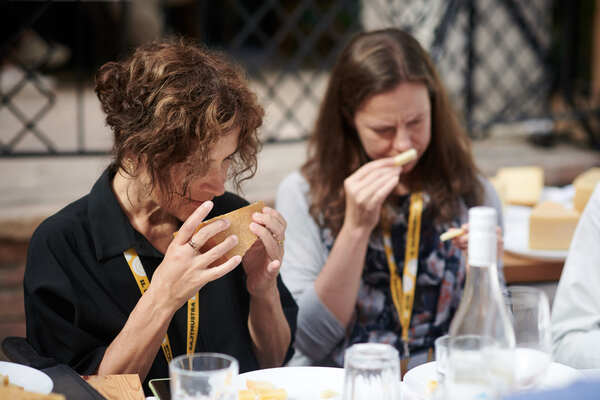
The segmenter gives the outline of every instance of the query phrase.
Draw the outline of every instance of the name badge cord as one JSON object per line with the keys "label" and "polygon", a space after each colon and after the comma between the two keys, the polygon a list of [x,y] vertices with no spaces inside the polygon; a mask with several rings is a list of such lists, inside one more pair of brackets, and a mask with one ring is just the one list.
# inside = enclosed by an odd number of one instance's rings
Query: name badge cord
{"label": "name badge cord", "polygon": [[[188,300],[187,337],[186,353],[189,355],[194,353],[198,334],[197,323],[199,315],[198,304],[198,300],[199,294],[198,293]],[[123,253],[128,265],[142,295],[143,295],[150,285],[148,278],[139,256],[134,248],[130,248]],[[163,352],[168,364],[173,358],[173,356],[168,334],[166,334],[161,345]]]}
{"label": "name badge cord", "polygon": [[391,221],[384,217],[382,227],[384,248],[390,272],[390,286],[393,302],[399,317],[402,329],[402,338],[404,350],[404,357],[401,363],[402,376],[407,370],[410,354],[408,344],[410,324],[413,307],[416,284],[416,279],[418,266],[419,246],[421,226],[421,219],[423,207],[423,194],[419,192],[411,195],[410,200],[410,206],[404,267],[402,280],[397,273],[398,268],[394,256],[391,235]]}

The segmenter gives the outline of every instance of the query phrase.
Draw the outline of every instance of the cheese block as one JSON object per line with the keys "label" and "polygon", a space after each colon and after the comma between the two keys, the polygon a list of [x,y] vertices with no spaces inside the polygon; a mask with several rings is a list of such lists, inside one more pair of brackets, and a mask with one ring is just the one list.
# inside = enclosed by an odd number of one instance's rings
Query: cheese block
{"label": "cheese block", "polygon": [[575,189],[575,193],[573,203],[575,209],[581,213],[584,209],[595,187],[600,181],[600,168],[596,167],[597,168],[592,168],[577,176],[573,183]]}
{"label": "cheese block", "polygon": [[218,261],[223,262],[236,255],[244,256],[247,251],[257,239],[256,235],[250,231],[249,226],[253,221],[252,214],[256,212],[261,212],[265,204],[261,201],[257,202],[235,210],[226,214],[220,215],[203,222],[196,228],[196,232],[203,227],[217,220],[226,218],[230,223],[229,228],[216,234],[207,240],[200,252],[204,252],[217,245],[233,234],[237,235],[238,239],[237,245],[230,250]]}
{"label": "cheese block", "polygon": [[546,201],[533,208],[529,220],[529,248],[536,250],[566,250],[568,249],[579,218],[579,214],[576,210],[569,209],[558,203]]}
{"label": "cheese block", "polygon": [[537,166],[524,166],[522,167],[508,167],[500,168],[497,174],[497,179],[499,180],[504,192],[504,199],[507,204],[529,206],[535,206],[539,200],[544,184],[544,172],[542,168]]}

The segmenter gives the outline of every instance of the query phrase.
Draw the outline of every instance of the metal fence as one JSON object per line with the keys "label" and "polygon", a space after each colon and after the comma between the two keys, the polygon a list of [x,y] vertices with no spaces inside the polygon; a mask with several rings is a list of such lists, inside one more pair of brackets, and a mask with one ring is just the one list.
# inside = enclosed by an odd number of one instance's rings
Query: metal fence
{"label": "metal fence", "polygon": [[[223,0],[219,2],[202,1],[188,2],[184,12],[189,34],[196,35],[211,46],[222,48],[246,67],[251,83],[266,111],[266,119],[261,134],[265,142],[304,140],[309,135],[320,100],[326,85],[328,72],[340,51],[352,35],[361,30],[395,26],[411,31],[429,51],[472,137],[484,137],[494,124],[529,120],[531,130],[552,130],[554,121],[561,118],[576,118],[585,130],[592,145],[600,149],[600,137],[594,124],[600,115],[597,108],[576,107],[572,90],[564,92],[569,107],[565,115],[551,114],[550,95],[557,90],[557,66],[551,57],[556,37],[552,30],[552,3],[548,0],[521,2],[510,0]],[[84,66],[74,63],[78,75],[72,87],[73,106],[68,114],[74,122],[67,132],[45,122],[54,116],[60,96],[65,93],[64,86],[45,86],[42,72],[57,50],[47,45],[44,55],[33,64],[20,60],[12,50],[23,34],[34,27],[56,3],[32,3],[30,14],[13,34],[2,39],[2,56],[12,64],[13,76],[8,75],[5,68],[0,75],[0,156],[63,155],[89,155],[106,153],[109,148],[109,134],[101,133],[105,139],[98,139],[99,132],[106,131],[99,116],[94,127],[86,122],[86,115],[97,114],[97,109],[84,103],[95,102]],[[138,33],[136,15],[140,7],[155,6],[157,24],[163,33],[177,33],[179,26],[174,6],[167,1],[132,1],[112,5],[115,24],[123,34],[116,53],[122,54],[129,34]],[[18,104],[25,88],[38,100],[35,107]],[[88,2],[78,3],[73,7],[86,7]],[[44,123],[54,132],[43,130]],[[81,48],[72,50],[76,57]]]}

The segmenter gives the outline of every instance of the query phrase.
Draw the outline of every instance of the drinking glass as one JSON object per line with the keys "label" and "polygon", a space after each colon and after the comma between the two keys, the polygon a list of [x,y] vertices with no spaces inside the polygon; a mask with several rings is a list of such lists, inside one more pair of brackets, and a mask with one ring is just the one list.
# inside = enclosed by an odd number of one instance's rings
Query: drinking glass
{"label": "drinking glass", "polygon": [[544,375],[552,362],[552,348],[551,333],[550,310],[548,298],[543,291],[532,287],[518,286],[508,287],[508,292],[505,296],[505,301],[514,327],[516,342],[516,372],[515,389],[520,390],[530,388],[540,383],[541,379]]}
{"label": "drinking glass", "polygon": [[233,380],[237,375],[239,370],[238,361],[234,358],[225,354],[213,353],[197,353],[189,355],[181,355],[173,359],[169,364],[170,384],[172,396],[172,400],[232,400],[236,398],[236,393],[233,387]]}
{"label": "drinking glass", "polygon": [[447,372],[448,364],[448,350],[450,335],[445,335],[437,338],[434,342],[436,369],[439,384],[442,384],[445,376]]}
{"label": "drinking glass", "polygon": [[398,352],[393,346],[387,344],[371,343],[361,343],[352,346],[346,350],[344,364],[345,372],[343,394],[343,400],[368,400],[372,399],[387,400],[398,400],[400,396],[400,362]]}
{"label": "drinking glass", "polygon": [[[504,385],[501,378],[498,377],[498,370],[504,369],[505,361],[504,351],[498,347],[497,343],[491,336],[470,334],[449,338],[448,347],[448,359],[446,373],[444,380],[443,391],[446,399],[498,399]],[[508,368],[513,367],[509,364]]]}

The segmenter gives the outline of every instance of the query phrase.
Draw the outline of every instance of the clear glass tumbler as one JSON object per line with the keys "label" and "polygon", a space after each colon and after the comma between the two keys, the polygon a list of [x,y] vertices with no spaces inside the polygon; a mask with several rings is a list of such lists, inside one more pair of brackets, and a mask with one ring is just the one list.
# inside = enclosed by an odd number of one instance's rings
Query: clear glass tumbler
{"label": "clear glass tumbler", "polygon": [[197,353],[189,355],[182,355],[175,358],[169,364],[170,383],[172,398],[174,400],[233,400],[237,397],[233,385],[233,380],[238,374],[239,368],[238,361],[234,358],[225,354],[213,353]]}
{"label": "clear glass tumbler", "polygon": [[552,348],[551,327],[550,308],[548,299],[544,292],[537,288],[521,286],[513,286],[508,288],[508,292],[505,300],[514,328],[516,340],[516,379],[515,390],[528,389],[540,384],[552,362]]}
{"label": "clear glass tumbler", "polygon": [[400,396],[400,363],[398,351],[392,345],[375,343],[363,343],[354,345],[346,350],[344,365],[345,373],[343,393],[343,400],[368,400],[372,399],[387,400],[398,400]]}
{"label": "clear glass tumbler", "polygon": [[449,341],[450,337],[449,335],[444,335],[439,337],[434,341],[435,355],[436,366],[436,370],[438,377],[438,383],[442,384],[446,375],[448,366]]}

